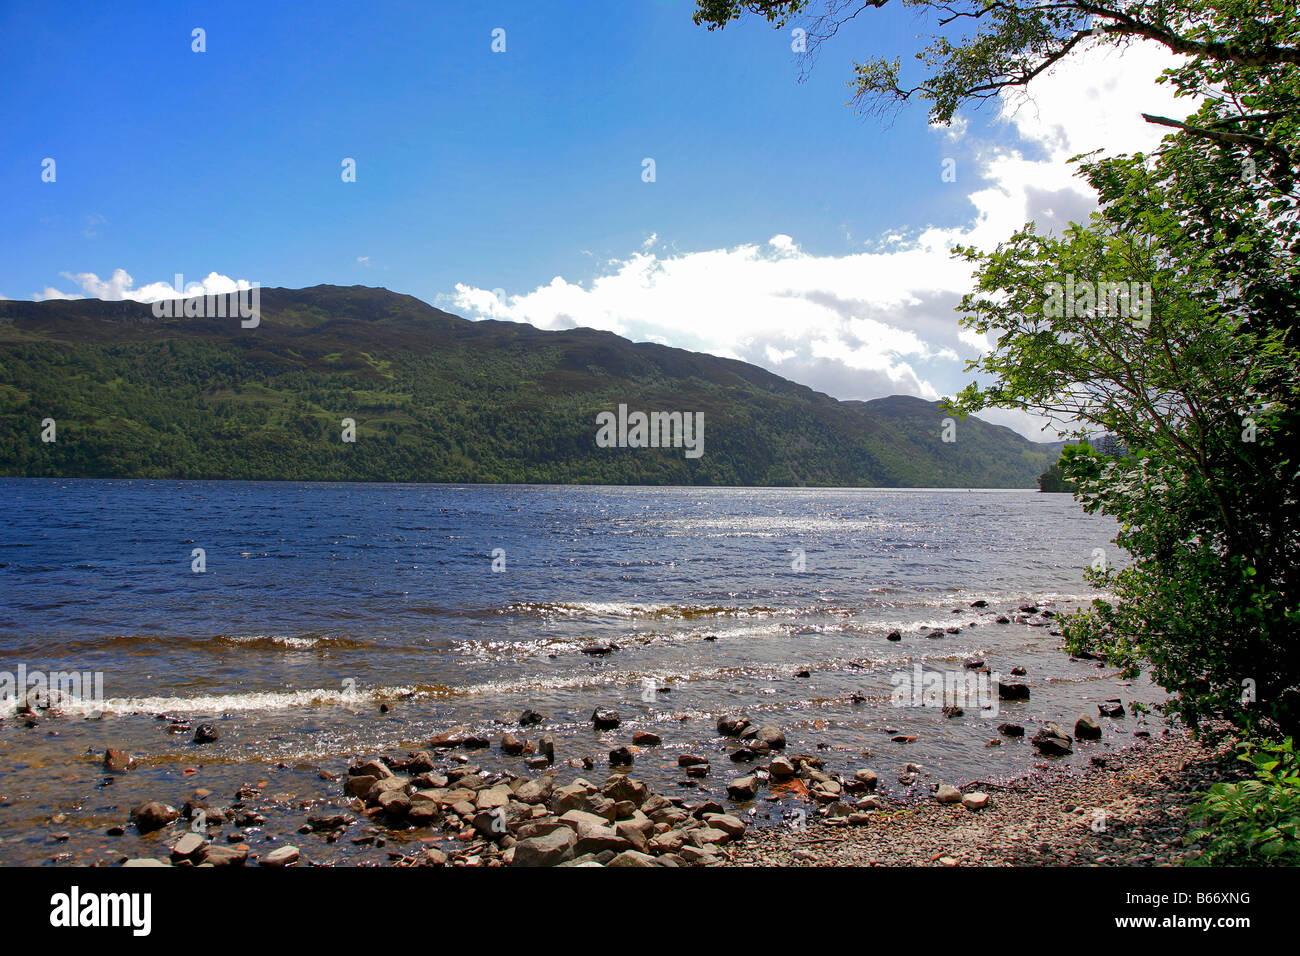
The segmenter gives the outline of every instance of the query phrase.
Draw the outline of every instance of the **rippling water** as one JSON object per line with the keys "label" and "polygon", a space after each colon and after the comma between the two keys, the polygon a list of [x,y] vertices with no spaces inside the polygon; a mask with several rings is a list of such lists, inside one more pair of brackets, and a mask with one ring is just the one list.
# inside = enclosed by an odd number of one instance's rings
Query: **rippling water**
{"label": "rippling water", "polygon": [[[499,737],[502,714],[528,707],[544,714],[561,758],[594,756],[601,775],[606,752],[644,727],[662,734],[665,745],[639,754],[636,772],[665,788],[677,787],[676,752],[721,748],[713,728],[718,713],[743,709],[785,729],[793,752],[822,750],[831,769],[880,766],[885,791],[908,791],[891,774],[909,760],[945,779],[981,779],[1024,772],[1035,760],[1026,744],[986,748],[1000,721],[1072,720],[1106,698],[1157,700],[1150,686],[1127,687],[1090,662],[1068,660],[1044,618],[998,625],[996,616],[1029,602],[1061,610],[1092,596],[1081,575],[1099,547],[1114,561],[1111,521],[1083,514],[1068,496],[1000,491],[622,488],[118,481],[0,480],[0,671],[99,671],[107,702],[65,706],[65,716],[23,728],[10,711],[0,726],[0,861],[107,858],[135,837],[105,843],[102,828],[143,795],[178,802],[196,785],[222,792],[258,778],[286,804],[325,793],[314,772],[342,769],[353,753],[416,745],[432,734],[462,724]],[[891,679],[914,666],[957,671],[973,655],[1004,676],[1023,665],[1034,688],[1032,701],[949,721],[930,708],[889,707]],[[105,788],[96,756],[109,744],[133,750],[144,765]],[[222,740],[200,749],[157,714],[215,723]],[[598,735],[589,728],[590,711],[597,705],[619,709],[624,726]],[[75,839],[53,846],[44,821],[61,811]],[[719,752],[708,788],[719,793],[734,766]],[[521,763],[494,750],[475,755],[476,762],[523,771]],[[1100,747],[1122,743],[1134,728],[1117,722]],[[618,649],[598,657],[582,650],[611,642]],[[192,570],[196,547],[205,552],[205,571]],[[918,737],[911,745],[890,742],[897,731]]]}

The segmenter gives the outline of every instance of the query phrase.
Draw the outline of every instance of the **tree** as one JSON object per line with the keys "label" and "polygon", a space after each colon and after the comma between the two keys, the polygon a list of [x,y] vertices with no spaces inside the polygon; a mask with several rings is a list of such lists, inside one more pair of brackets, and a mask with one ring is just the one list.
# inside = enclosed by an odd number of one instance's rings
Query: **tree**
{"label": "tree", "polygon": [[[1121,526],[1116,542],[1133,556],[1127,567],[1090,569],[1089,577],[1115,594],[1065,623],[1070,646],[1100,650],[1131,673],[1146,665],[1171,695],[1171,707],[1195,726],[1216,717],[1263,732],[1294,732],[1300,720],[1300,618],[1296,598],[1300,560],[1300,472],[1296,462],[1300,351],[1295,324],[1300,310],[1300,47],[1300,22],[1291,3],[1272,0],[1173,0],[1169,2],[1062,2],[901,0],[931,17],[940,34],[919,54],[921,77],[905,82],[899,61],[868,60],[855,67],[855,102],[862,109],[883,110],[919,99],[930,103],[931,120],[948,122],[959,106],[1023,86],[1086,43],[1153,42],[1187,57],[1163,77],[1180,92],[1201,99],[1194,114],[1183,119],[1145,115],[1171,132],[1152,155],[1082,157],[1078,170],[1099,195],[1099,212],[1058,237],[1038,235],[1032,222],[991,251],[957,250],[976,267],[976,288],[962,302],[963,323],[996,343],[970,366],[992,384],[971,384],[952,403],[963,414],[990,407],[1016,408],[1047,417],[1079,435],[1100,429],[1116,437],[1118,456],[1098,456],[1085,446],[1070,446],[1059,466],[1087,510],[1113,515]],[[695,19],[714,30],[749,12],[784,27],[795,16],[807,17],[809,57],[848,21],[888,2],[700,0]]]}
{"label": "tree", "polygon": [[[929,102],[931,120],[947,124],[962,103],[995,98],[1006,89],[1028,86],[1038,75],[1094,40],[1116,44],[1150,41],[1189,58],[1179,73],[1189,89],[1199,89],[1202,82],[1229,90],[1234,85],[1254,87],[1262,99],[1242,120],[1225,127],[1199,127],[1196,134],[1217,142],[1255,144],[1294,168],[1295,152],[1281,144],[1286,132],[1274,138],[1272,125],[1287,117],[1265,105],[1270,78],[1290,75],[1300,62],[1300,23],[1291,0],[1046,0],[895,0],[897,5],[917,10],[937,33],[932,42],[914,55],[921,65],[921,76],[910,86],[903,78],[901,60],[878,57],[854,64],[854,104],[865,110],[887,110],[916,99]],[[761,16],[782,29],[799,17],[806,34],[805,68],[812,65],[822,44],[835,37],[846,24],[891,0],[698,0],[694,21],[714,31],[748,14]],[[1183,124],[1161,116],[1149,120],[1180,128]]]}

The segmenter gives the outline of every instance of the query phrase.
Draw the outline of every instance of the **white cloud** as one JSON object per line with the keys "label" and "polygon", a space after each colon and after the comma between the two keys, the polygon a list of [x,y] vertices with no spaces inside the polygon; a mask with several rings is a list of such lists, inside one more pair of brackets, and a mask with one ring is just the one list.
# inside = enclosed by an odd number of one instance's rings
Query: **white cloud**
{"label": "white cloud", "polygon": [[[110,278],[102,279],[94,272],[73,273],[65,272],[60,274],[81,287],[82,293],[68,293],[50,286],[32,296],[35,301],[77,299],[89,297],[110,301],[127,300],[149,302],[178,297],[182,294],[171,282],[155,282],[135,289],[133,277],[122,268],[114,269]],[[183,283],[183,295],[187,297],[228,293],[249,289],[253,286],[249,280],[229,278],[214,271],[198,282]]]}
{"label": "white cloud", "polygon": [[[471,317],[506,319],[552,329],[584,326],[751,362],[842,399],[871,398],[902,392],[930,399],[952,393],[965,382],[964,363],[989,347],[983,337],[958,326],[954,308],[970,286],[970,269],[949,255],[955,243],[990,248],[1032,219],[1045,232],[1086,218],[1096,202],[1067,159],[1100,146],[1112,152],[1151,149],[1163,132],[1142,121],[1139,112],[1186,113],[1190,108],[1153,80],[1172,60],[1152,45],[1134,45],[1123,52],[1107,47],[1090,49],[1038,78],[1027,96],[1018,91],[1003,98],[998,118],[1020,138],[1020,148],[971,145],[965,119],[942,131],[950,143],[965,142],[972,157],[959,163],[957,189],[970,182],[971,221],[960,228],[891,229],[865,252],[823,256],[810,254],[786,233],[730,248],[657,254],[655,233],[626,258],[609,260],[596,278],[581,283],[558,276],[530,291],[510,295],[459,284],[443,303]],[[987,415],[1038,440],[1050,439],[1027,414],[1008,412]]]}

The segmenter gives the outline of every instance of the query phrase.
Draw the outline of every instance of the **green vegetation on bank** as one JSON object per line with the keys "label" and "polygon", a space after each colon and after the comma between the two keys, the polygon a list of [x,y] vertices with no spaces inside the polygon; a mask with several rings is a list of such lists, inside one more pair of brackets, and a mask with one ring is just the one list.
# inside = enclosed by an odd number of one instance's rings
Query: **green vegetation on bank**
{"label": "green vegetation on bank", "polygon": [[[126,301],[0,302],[0,475],[17,476],[724,485],[1030,487],[1050,459],[1048,447],[972,417],[956,423],[955,442],[942,441],[944,413],[937,404],[906,397],[843,403],[743,362],[647,344],[588,329],[548,332],[512,322],[471,322],[386,290],[322,286],[305,290],[262,289],[260,325],[244,330],[237,319],[155,318],[149,306]],[[631,410],[705,413],[704,455],[688,460],[681,448],[600,448],[595,444],[597,412],[615,411],[621,402]],[[55,419],[56,442],[41,442],[42,420]],[[356,443],[341,441],[345,417],[356,421]]]}
{"label": "green vegetation on bank", "polygon": [[1260,745],[1242,744],[1238,746],[1239,759],[1253,767],[1253,778],[1237,783],[1216,783],[1188,813],[1197,826],[1188,836],[1189,841],[1206,840],[1196,865],[1300,865],[1300,761],[1295,753],[1292,737],[1280,743]]}

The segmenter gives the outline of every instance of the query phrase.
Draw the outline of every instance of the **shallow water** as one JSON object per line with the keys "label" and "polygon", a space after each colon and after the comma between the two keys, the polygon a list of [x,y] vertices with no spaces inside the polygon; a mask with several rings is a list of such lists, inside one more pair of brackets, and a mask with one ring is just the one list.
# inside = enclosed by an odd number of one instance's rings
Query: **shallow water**
{"label": "shallow water", "polygon": [[[433,734],[462,724],[499,739],[502,715],[529,707],[547,719],[519,736],[555,735],[562,779],[606,774],[607,751],[652,728],[665,743],[638,753],[635,773],[669,794],[685,793],[675,756],[690,749],[711,756],[712,777],[692,783],[717,796],[750,764],[732,764],[713,728],[718,714],[741,710],[785,730],[791,752],[819,752],[833,772],[876,767],[886,794],[920,796],[933,784],[1020,775],[1040,760],[1023,740],[987,748],[1001,722],[1069,724],[1107,698],[1152,703],[1161,696],[1143,681],[1132,687],[1091,662],[1069,660],[1043,617],[999,626],[994,617],[1028,602],[1061,611],[1094,595],[1081,577],[1099,547],[1114,562],[1111,521],[1083,514],[1069,496],[1001,491],[626,488],[117,481],[0,480],[0,672],[100,671],[106,700],[65,704],[64,715],[23,728],[9,705],[0,726],[0,862],[91,861],[159,851],[158,838],[103,836],[140,799],[180,803],[197,786],[230,800],[240,785],[257,785],[272,821],[247,841],[289,836],[320,860],[382,859],[385,851],[294,835],[309,802],[342,790],[316,778],[319,769],[341,772],[353,754],[419,746]],[[947,720],[936,707],[892,706],[891,689],[919,663],[929,671],[959,673],[972,656],[1006,679],[1017,664],[1027,669],[1033,699]],[[1130,741],[1139,719],[1105,721],[1103,742],[1078,747],[1070,762]],[[106,745],[134,752],[143,765],[106,786],[100,758]],[[478,765],[525,772],[522,761],[493,749],[471,754]],[[624,724],[601,734],[589,727],[594,706],[615,707]],[[200,747],[189,740],[199,722],[215,724],[221,741]],[[907,786],[896,780],[906,762],[922,763],[929,775]],[[596,758],[592,771],[569,770],[563,762],[582,755]],[[594,657],[581,649],[611,641],[618,650]],[[159,713],[185,719],[191,729],[179,734]],[[192,570],[194,548],[205,550],[205,571]],[[757,819],[780,814],[760,801]]]}

